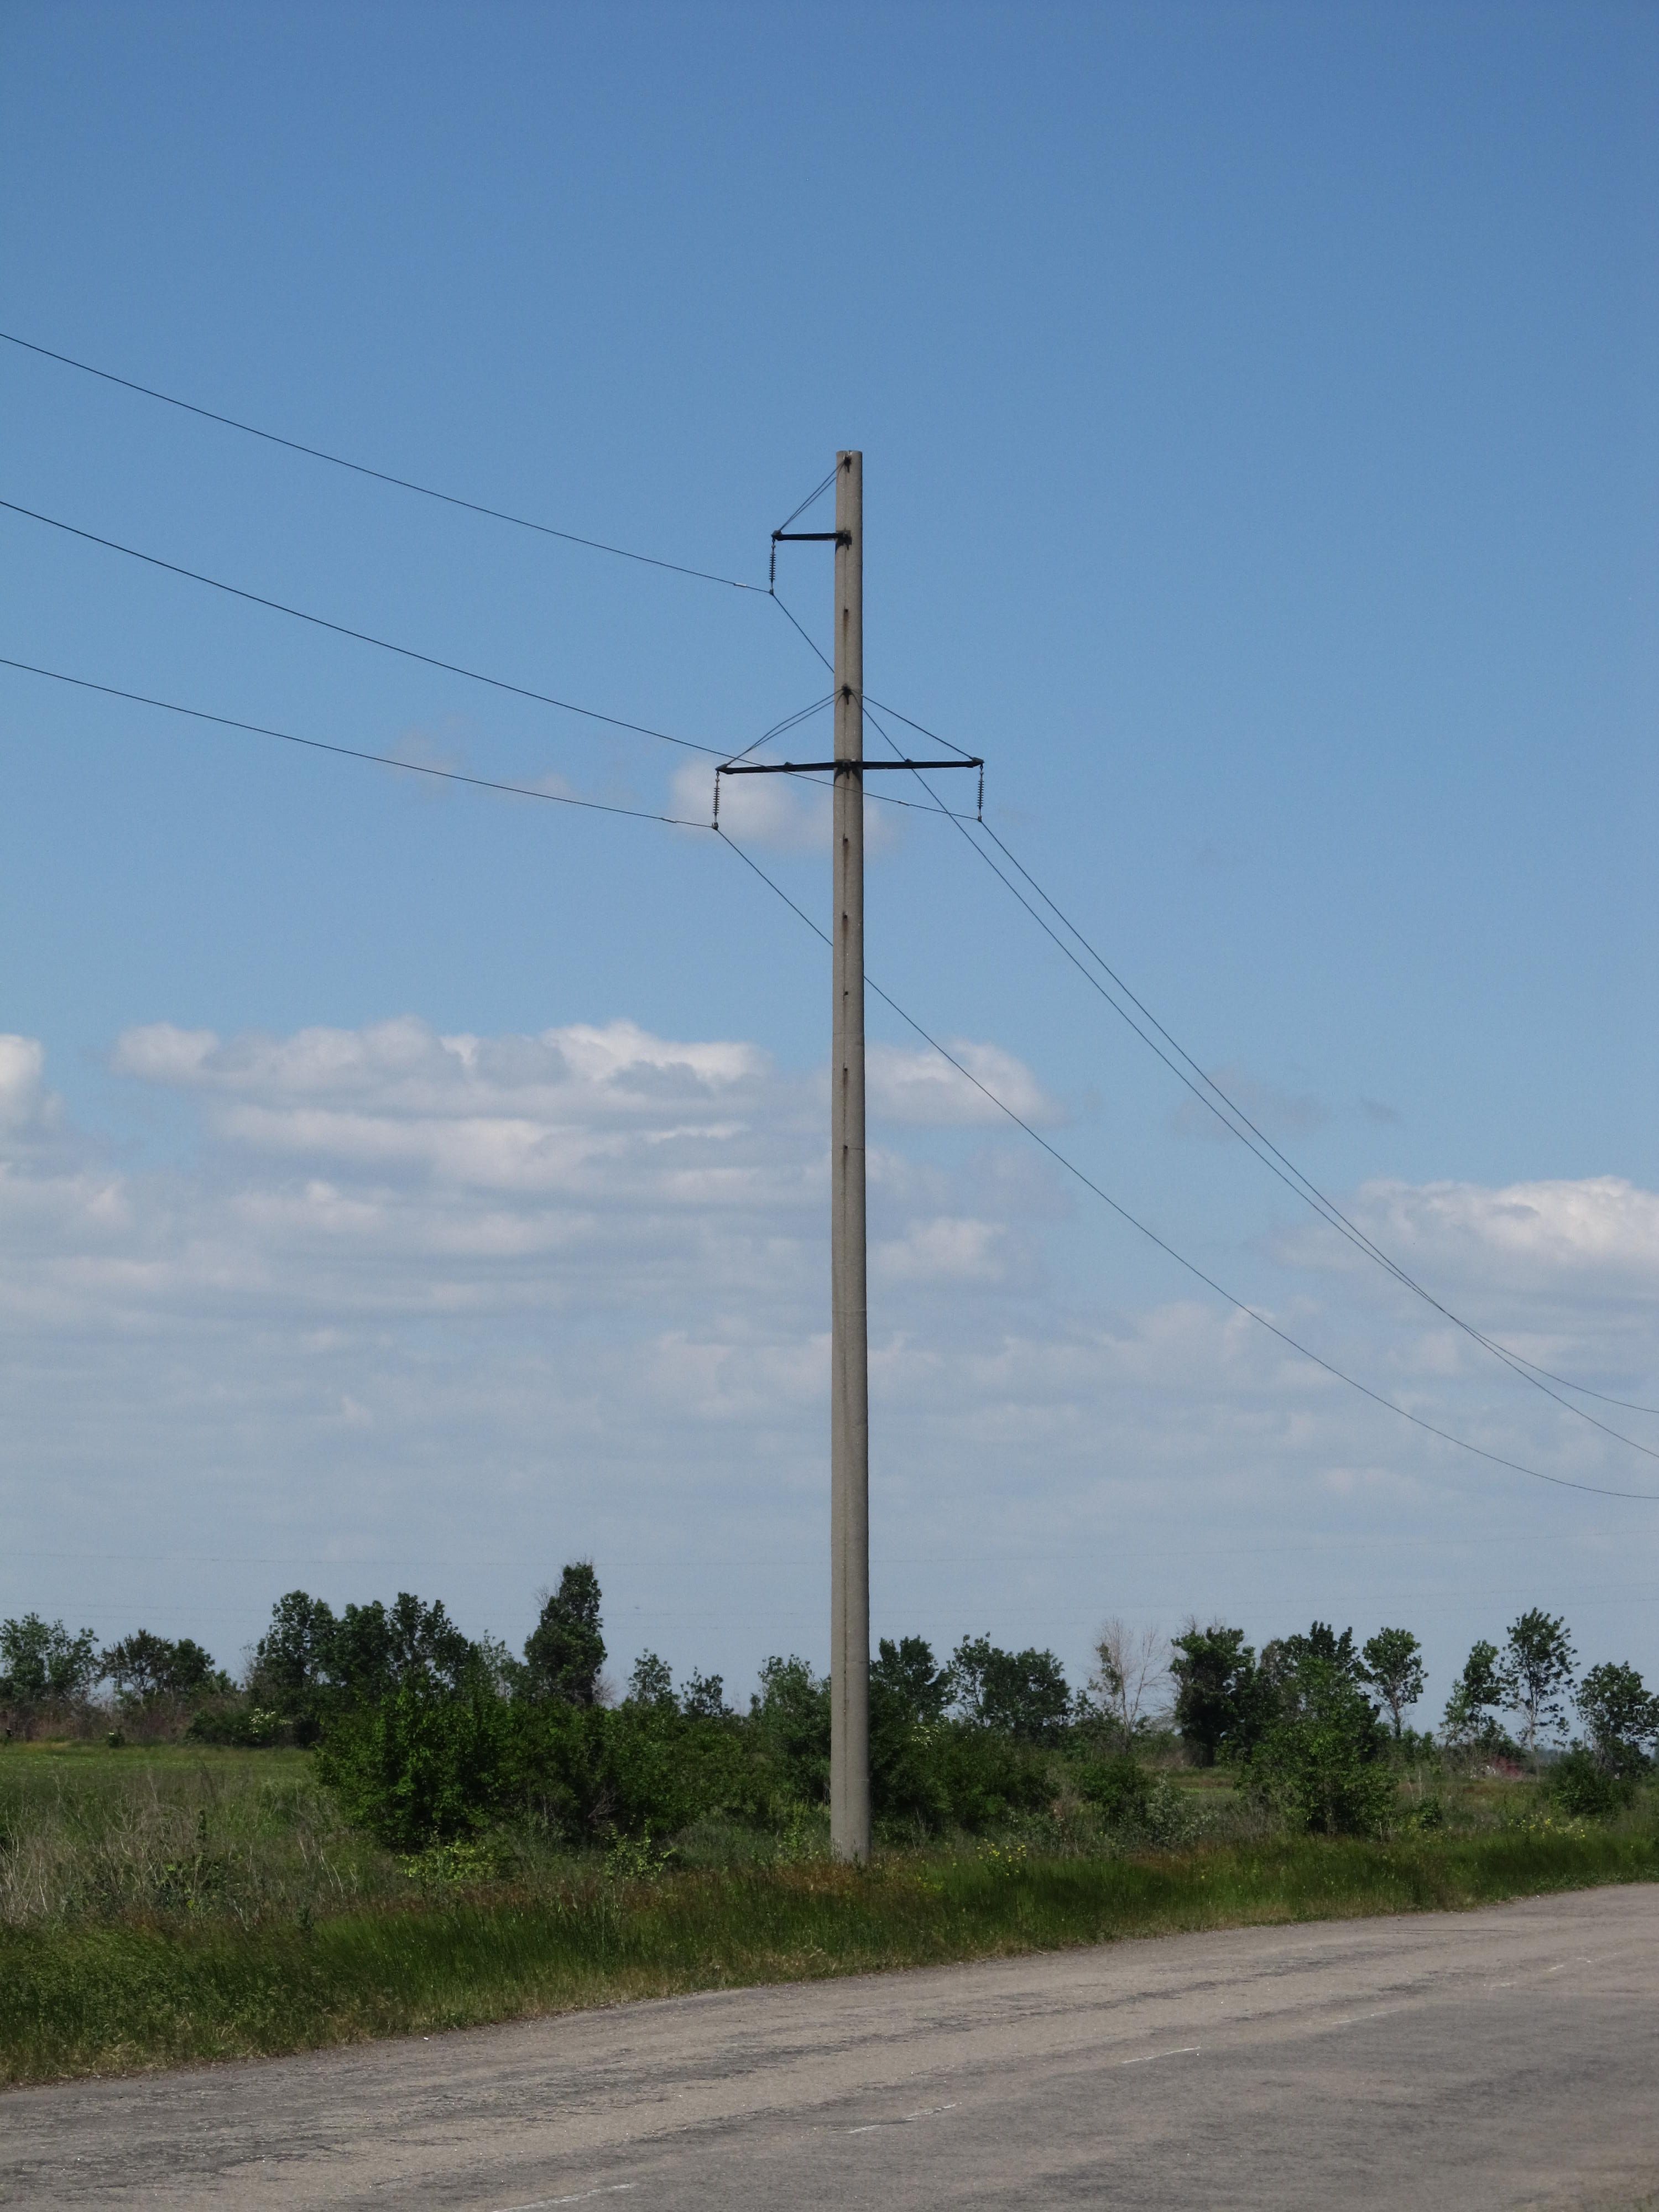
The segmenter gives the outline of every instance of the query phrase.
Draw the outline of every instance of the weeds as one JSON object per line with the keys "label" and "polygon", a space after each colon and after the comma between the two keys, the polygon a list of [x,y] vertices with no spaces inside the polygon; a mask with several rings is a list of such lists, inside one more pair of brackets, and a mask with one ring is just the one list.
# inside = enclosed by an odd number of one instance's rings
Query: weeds
{"label": "weeds", "polygon": [[1174,1930],[1460,1906],[1605,1881],[1659,1879],[1659,1834],[1649,1804],[1599,1823],[1568,1814],[1546,1787],[1479,1778],[1404,1785],[1391,1838],[1377,1842],[1290,1837],[1212,1775],[1107,1775],[984,1838],[891,1837],[867,1870],[832,1863],[823,1807],[787,1805],[772,1830],[716,1818],[574,1854],[552,1825],[499,1828],[397,1856],[346,1828],[300,1753],[25,1747],[0,1753],[0,2079],[15,2081],[307,2048],[651,1995],[969,1959]]}

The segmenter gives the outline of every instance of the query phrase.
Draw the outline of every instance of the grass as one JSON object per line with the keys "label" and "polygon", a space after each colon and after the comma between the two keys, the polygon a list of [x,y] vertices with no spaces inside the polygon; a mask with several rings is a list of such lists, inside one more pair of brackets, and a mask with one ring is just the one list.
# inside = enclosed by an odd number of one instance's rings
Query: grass
{"label": "grass", "polygon": [[212,1908],[242,1922],[264,1915],[315,1916],[398,1892],[397,1868],[345,1827],[313,1782],[307,1754],[159,1746],[112,1750],[88,1744],[30,1744],[0,1748],[0,1928],[57,1925],[186,1908]]}
{"label": "grass", "polygon": [[1659,1880],[1659,1833],[1647,1820],[1596,1829],[1553,1824],[1512,1792],[1510,1825],[1376,1844],[1240,1838],[1139,1857],[1046,1850],[1030,1842],[895,1852],[862,1873],[828,1864],[799,1836],[789,1856],[697,1865],[645,1875],[641,1854],[623,1850],[605,1863],[520,1854],[509,1870],[465,1850],[412,1866],[378,1852],[340,1827],[300,1754],[26,1747],[0,1750],[0,2081],[15,2082],[289,2051],[694,1990],[978,1959],[1183,1930],[1462,1907],[1607,1882]]}

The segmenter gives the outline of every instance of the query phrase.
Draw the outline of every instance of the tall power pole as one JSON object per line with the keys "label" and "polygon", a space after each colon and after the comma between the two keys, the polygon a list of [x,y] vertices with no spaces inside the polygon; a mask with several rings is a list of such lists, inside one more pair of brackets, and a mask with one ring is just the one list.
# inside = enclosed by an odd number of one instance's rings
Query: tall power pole
{"label": "tall power pole", "polygon": [[720,780],[726,775],[833,774],[833,991],[831,1073],[831,1844],[836,1857],[860,1863],[869,1859],[872,1835],[869,1759],[869,1525],[866,1257],[864,915],[864,781],[870,773],[975,768],[983,772],[980,757],[864,761],[862,453],[844,450],[836,454],[835,530],[773,532],[774,564],[779,543],[834,543],[834,760],[757,763],[742,755],[716,769],[714,828],[720,829]]}
{"label": "tall power pole", "polygon": [[869,1546],[864,926],[862,454],[844,450],[837,454],[834,572],[833,1000],[831,1071],[831,1847],[837,1858],[863,1863],[872,1846],[869,1761]]}

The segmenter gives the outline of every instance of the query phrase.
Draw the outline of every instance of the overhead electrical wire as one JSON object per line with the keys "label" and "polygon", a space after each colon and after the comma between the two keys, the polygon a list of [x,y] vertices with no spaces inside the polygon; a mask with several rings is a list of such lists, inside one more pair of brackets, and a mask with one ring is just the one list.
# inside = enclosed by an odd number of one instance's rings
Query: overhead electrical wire
{"label": "overhead electrical wire", "polygon": [[0,508],[207,587],[384,651],[626,732],[644,736],[718,760],[726,757],[721,750],[524,686],[375,635],[228,583],[0,497]]}
{"label": "overhead electrical wire", "polygon": [[[1218,1297],[1337,1381],[1427,1434],[1496,1466],[1554,1486],[1620,1499],[1659,1503],[1659,1492],[1638,1492],[1588,1483],[1547,1473],[1488,1449],[1417,1414],[1342,1369],[1231,1291],[1116,1200],[980,1079],[866,973],[866,986],[911,1030],[1063,1169],[1127,1224]],[[724,843],[827,946],[833,945],[830,937],[731,836],[721,832]]]}
{"label": "overhead electrical wire", "polygon": [[0,340],[30,353],[246,435],[413,494],[542,535],[641,564],[764,597],[767,587],[586,537],[411,480],[233,417],[32,342],[14,333],[0,331]]}
{"label": "overhead electrical wire", "polygon": [[[1400,1405],[1315,1351],[1226,1288],[1118,1201],[980,1079],[874,980],[866,977],[868,987],[910,1030],[1004,1115],[1113,1212],[1217,1296],[1334,1378],[1431,1436],[1500,1468],[1555,1486],[1622,1499],[1659,1503],[1659,1493],[1629,1491],[1553,1475],[1471,1442]],[[702,823],[471,775],[317,739],[200,710],[0,655],[1,665],[234,730],[343,757],[493,792],[681,827],[706,830]],[[727,832],[720,832],[723,842],[823,944],[831,945],[830,937]]]}
{"label": "overhead electrical wire", "polygon": [[2,655],[0,665],[78,688],[243,732],[278,739],[293,745],[443,781],[518,797],[707,831],[710,823],[652,811],[585,799],[441,768],[373,751],[309,738],[125,690]]}
{"label": "overhead electrical wire", "polygon": [[[580,798],[442,769],[388,755],[301,736],[117,687],[0,654],[0,665],[133,703],[137,703],[240,732],[276,738],[298,746],[497,793],[707,831],[714,826],[708,821]],[[802,708],[764,732],[745,751],[772,740],[829,705],[827,699]],[[893,798],[884,802],[927,813],[943,810]]]}
{"label": "overhead electrical wire", "polygon": [[[963,828],[963,833],[1012,896],[1096,991],[1188,1090],[1284,1184],[1349,1243],[1526,1383],[1577,1419],[1645,1456],[1659,1462],[1659,1450],[1617,1430],[1585,1408],[1564,1398],[1526,1362],[1456,1314],[1380,1248],[1282,1153],[1221,1086],[1206,1075],[1092,947],[1087,947],[1103,971],[1214,1096],[1211,1097],[1125,1010]],[[1048,904],[1054,905],[988,824],[985,830]],[[880,731],[880,725],[866,702],[866,713]],[[916,779],[932,793],[924,776]]]}
{"label": "overhead electrical wire", "polygon": [[[1659,1408],[1622,1399],[1556,1374],[1503,1345],[1455,1313],[1371,1239],[1261,1131],[1241,1106],[1201,1067],[1115,971],[982,817],[951,815],[972,849],[1100,996],[1211,1114],[1296,1195],[1364,1255],[1524,1382],[1576,1418],[1647,1457],[1659,1460],[1659,1451],[1601,1421],[1587,1409],[1561,1397],[1551,1383],[1625,1410],[1659,1415]],[[970,830],[978,830],[992,841],[1099,969],[1186,1066],[1178,1066],[1103,984],[981,846]],[[862,702],[866,715],[896,757],[902,753],[874,711],[878,708],[935,743],[951,745],[952,741],[866,693]],[[787,604],[774,592],[775,602],[820,662],[832,665]],[[919,770],[915,780],[936,803],[939,796]]]}
{"label": "overhead electrical wire", "polygon": [[832,468],[816,488],[803,499],[778,527],[779,533],[783,532],[835,483],[838,472],[837,468]]}
{"label": "overhead electrical wire", "polygon": [[[884,793],[869,793],[886,804],[942,814],[953,822],[992,872],[1110,1006],[1216,1118],[1298,1196],[1358,1250],[1511,1370],[1562,1407],[1612,1438],[1657,1460],[1659,1452],[1618,1431],[1547,1387],[1551,1383],[1625,1410],[1656,1414],[1659,1409],[1611,1395],[1556,1374],[1496,1341],[1447,1307],[1361,1230],[1273,1144],[1213,1078],[1210,1077],[1109,965],[988,823],[947,807],[918,770],[917,778],[932,804],[923,807]],[[809,647],[827,668],[832,665],[774,586],[764,587],[586,537],[435,489],[242,421],[88,363],[9,332],[0,331],[0,341],[219,425],[392,486],[532,532],[655,568],[771,598]],[[550,695],[408,647],[240,587],[9,501],[0,500],[0,507],[100,546],[253,604],[391,653],[629,733],[642,735],[717,759],[726,758],[718,749]],[[178,714],[321,750],[524,797],[542,799],[687,827],[709,826],[661,813],[565,798],[562,795],[428,768],[386,756],[314,740],[164,702],[0,657],[0,664]],[[1077,943],[1191,1072],[1190,1075],[1165,1053],[1102,984],[970,834],[969,824],[982,830]],[[902,753],[871,710],[875,708],[967,758],[964,750],[936,732],[866,694],[863,708],[896,757]],[[763,743],[818,711],[827,702],[820,701],[793,715],[734,757],[741,760]],[[836,471],[832,470],[779,526],[783,531],[834,483]],[[1644,1496],[1647,1493],[1607,1492],[1611,1495]]]}
{"label": "overhead electrical wire", "polygon": [[[0,508],[237,599],[398,656],[629,734],[647,737],[722,763],[730,757],[726,750],[590,708],[412,648],[234,585],[0,497]],[[749,751],[831,704],[827,696],[795,713],[751,744]],[[949,812],[933,794],[930,806],[884,793],[872,794],[880,803],[911,811]],[[822,787],[820,778],[793,769],[786,771],[795,780]]]}
{"label": "overhead electrical wire", "polygon": [[[1316,1204],[1328,1222],[1364,1253],[1487,1351],[1519,1370],[1622,1409],[1645,1414],[1659,1414],[1659,1407],[1625,1400],[1558,1375],[1484,1334],[1450,1310],[1346,1216],[1257,1126],[1231,1097],[1195,1062],[1036,880],[990,824],[975,823],[1121,992],[1207,1087],[1297,1181],[1291,1187]],[[1588,1419],[1582,1408],[1566,1407]]]}

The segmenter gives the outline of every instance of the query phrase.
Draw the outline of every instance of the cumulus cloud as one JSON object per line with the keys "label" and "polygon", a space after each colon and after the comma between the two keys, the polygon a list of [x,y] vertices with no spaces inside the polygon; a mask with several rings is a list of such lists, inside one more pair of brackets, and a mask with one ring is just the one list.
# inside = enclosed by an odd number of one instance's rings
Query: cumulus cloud
{"label": "cumulus cloud", "polygon": [[1542,1287],[1559,1281],[1591,1279],[1650,1295],[1659,1292],[1659,1195],[1614,1176],[1583,1179],[1526,1182],[1495,1188],[1449,1181],[1416,1187],[1396,1182],[1374,1182],[1360,1194],[1368,1226],[1389,1249],[1449,1265],[1462,1277],[1486,1273],[1516,1286]]}
{"label": "cumulus cloud", "polygon": [[872,1043],[866,1054],[868,1110],[872,1118],[913,1127],[985,1127],[1007,1123],[996,1101],[1030,1123],[1052,1123],[1060,1118],[1057,1108],[1024,1062],[992,1044],[953,1037],[944,1042],[975,1083],[931,1049]]}
{"label": "cumulus cloud", "polygon": [[43,1129],[58,1119],[58,1102],[44,1089],[45,1051],[40,1041],[15,1034],[0,1033],[0,1128],[15,1135]]}
{"label": "cumulus cloud", "polygon": [[902,1237],[878,1243],[871,1257],[877,1273],[895,1283],[991,1283],[1001,1279],[1004,1273],[1003,1245],[1006,1232],[1000,1225],[969,1217],[941,1217],[911,1223]]}
{"label": "cumulus cloud", "polygon": [[[725,777],[720,780],[720,818],[721,829],[743,844],[778,854],[830,854],[833,798],[828,781],[803,777],[768,775]],[[714,763],[689,763],[676,772],[672,787],[672,811],[694,823],[710,820],[713,811]],[[876,859],[891,850],[897,842],[899,814],[878,799],[866,808],[866,854]],[[815,748],[810,757],[824,757]]]}
{"label": "cumulus cloud", "polygon": [[[76,1159],[10,1175],[0,1187],[0,1228],[10,1231],[0,1289],[14,1308],[132,1327],[197,1310],[222,1320],[237,1297],[268,1312],[514,1311],[538,1304],[652,1313],[672,1329],[685,1300],[755,1301],[777,1331],[793,1331],[819,1296],[827,1190],[824,1074],[782,1073],[748,1041],[664,1039],[627,1020],[553,1028],[535,1036],[441,1035],[413,1017],[362,1027],[230,1036],[152,1024],[123,1033],[110,1062],[119,1075],[198,1101],[208,1147],[194,1173],[145,1176]],[[951,1212],[951,1173],[881,1153],[872,1163],[878,1263],[890,1279],[990,1286],[1007,1279],[997,1223]],[[919,1055],[884,1048],[872,1054],[872,1100],[912,1128],[983,1122],[993,1109],[951,1069],[933,1079]],[[44,1053],[20,1038],[0,1049],[0,1099],[16,1150],[42,1114]],[[1046,1110],[1030,1071],[991,1044],[969,1040],[958,1051],[1028,1115]]]}
{"label": "cumulus cloud", "polygon": [[[509,1562],[535,1540],[526,1590],[580,1547],[617,1565],[661,1553],[661,1603],[684,1606],[688,1544],[744,1561],[767,1516],[811,1553],[822,1509],[827,1314],[826,1072],[783,1070],[745,1039],[668,1039],[625,1020],[492,1037],[398,1020],[235,1037],[154,1024],[123,1034],[110,1062],[121,1079],[194,1107],[197,1152],[152,1170],[62,1126],[38,1041],[0,1038],[0,1426],[9,1445],[0,1511],[46,1552],[284,1552],[251,1532],[293,1525],[402,1558],[417,1523],[445,1559],[488,1521]],[[872,1383],[884,1541],[932,1556],[940,1536],[1008,1552],[1042,1538],[1062,1561],[1080,1650],[1098,1613],[1121,1603],[1124,1531],[1186,1560],[1198,1531],[1236,1568],[1268,1519],[1301,1526],[1322,1504],[1400,1518],[1516,1485],[1392,1422],[1247,1319],[1154,1276],[1136,1293],[1121,1281],[1125,1242],[1071,1204],[1054,1175],[969,1084],[922,1052],[882,1044],[871,1051],[871,1106],[884,1133],[871,1159]],[[1607,1177],[1505,1186],[1374,1184],[1352,1200],[1375,1236],[1489,1321],[1524,1290],[1523,1346],[1563,1372],[1646,1376],[1659,1268],[1659,1194]],[[1282,1248],[1268,1284],[1240,1278],[1277,1320],[1365,1378],[1509,1455],[1596,1479],[1613,1448],[1517,1388],[1420,1308],[1380,1312],[1311,1237]],[[811,1579],[798,1625],[683,1639],[698,1663],[748,1665],[770,1649],[806,1649],[822,1607]],[[1057,1109],[1024,1063],[982,1038],[951,1048],[1028,1121],[1054,1121]],[[957,1594],[937,1623],[911,1610],[880,1626],[955,1635],[998,1616]],[[16,1582],[0,1600],[82,1615],[79,1589]],[[1183,1571],[1176,1607],[1233,1606],[1237,1579],[1206,1583]],[[750,1620],[756,1587],[735,1569],[706,1616]],[[495,1581],[427,1577],[489,1622]],[[246,1577],[250,1635],[287,1570],[259,1565]],[[1047,1613],[1008,1623],[1021,1640],[1066,1640]],[[973,1158],[957,1143],[908,1147],[921,1130],[975,1131]],[[208,1633],[185,1593],[161,1626]]]}

